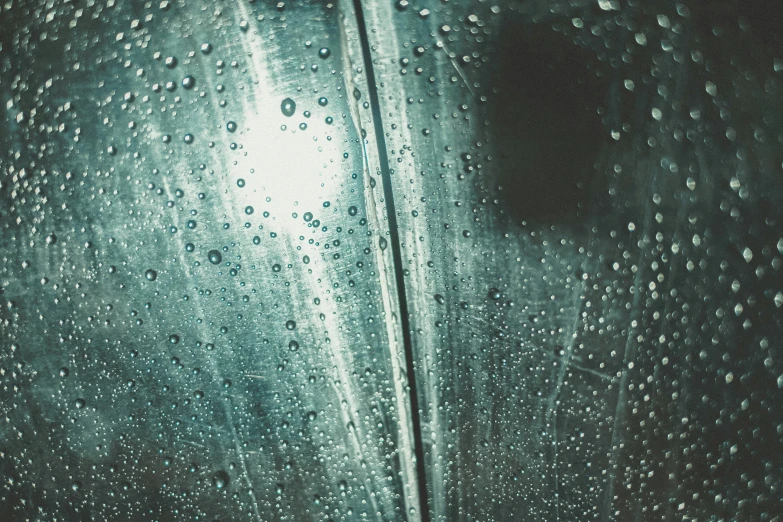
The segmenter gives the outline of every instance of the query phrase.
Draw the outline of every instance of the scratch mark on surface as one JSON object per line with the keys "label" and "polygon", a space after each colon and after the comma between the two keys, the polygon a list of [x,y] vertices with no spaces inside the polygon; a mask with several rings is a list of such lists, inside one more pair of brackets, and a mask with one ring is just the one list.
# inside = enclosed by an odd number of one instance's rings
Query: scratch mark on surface
{"label": "scratch mark on surface", "polygon": [[[359,456],[361,461],[365,461],[365,456],[363,452],[356,425],[351,413],[347,411],[344,407],[342,411],[344,415],[344,422],[349,428],[349,432],[353,437],[353,444],[354,450]],[[334,390],[336,395],[340,398],[341,402],[347,402],[346,398],[335,381],[329,381]],[[370,496],[374,510],[377,514],[379,510],[375,496]],[[372,483],[369,477],[365,476],[365,482],[367,482],[367,487],[372,487]]]}
{"label": "scratch mark on surface", "polygon": [[257,501],[251,480],[248,473],[245,456],[241,448],[231,412],[232,404],[231,400],[229,396],[225,405],[225,411],[228,424],[230,428],[236,452],[239,459],[242,470],[242,475],[245,480],[253,506],[254,513],[257,521],[260,522],[262,521],[259,510]]}
{"label": "scratch mark on surface", "polygon": [[474,99],[476,98],[476,95],[469,83],[467,78],[459,67],[454,58],[452,58],[445,44],[441,40],[441,47],[446,55],[447,59],[448,59],[466,87]]}
{"label": "scratch mark on surface", "polygon": [[569,364],[571,368],[593,375],[598,377],[602,379],[611,381],[612,377],[610,375],[602,373],[592,369],[583,367],[573,363]]}
{"label": "scratch mark on surface", "polygon": [[567,371],[570,365],[576,338],[577,327],[581,317],[581,312],[582,308],[580,304],[582,293],[586,285],[584,282],[579,289],[574,294],[574,319],[572,327],[569,331],[571,336],[562,361],[558,374],[557,382],[553,392],[549,399],[545,420],[545,427],[551,425],[552,436],[551,436],[553,452],[552,463],[555,487],[554,495],[555,501],[555,520],[560,520],[560,508],[558,463],[557,418],[558,400],[561,394],[562,388],[564,384]]}
{"label": "scratch mark on surface", "polygon": [[190,440],[184,439],[180,439],[179,441],[183,443],[191,445],[204,449],[207,446],[202,445]]}

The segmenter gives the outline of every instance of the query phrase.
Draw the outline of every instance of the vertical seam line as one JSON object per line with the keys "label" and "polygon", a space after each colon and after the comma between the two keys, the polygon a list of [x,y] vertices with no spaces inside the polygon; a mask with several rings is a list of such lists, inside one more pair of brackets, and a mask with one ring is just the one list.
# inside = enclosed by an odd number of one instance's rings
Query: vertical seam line
{"label": "vertical seam line", "polygon": [[357,20],[368,87],[384,194],[388,218],[392,253],[405,357],[411,412],[411,419],[414,441],[421,522],[431,522],[427,499],[426,474],[423,440],[416,381],[414,357],[403,269],[401,245],[393,194],[392,183],[381,115],[380,104],[364,14],[360,0],[353,0]]}

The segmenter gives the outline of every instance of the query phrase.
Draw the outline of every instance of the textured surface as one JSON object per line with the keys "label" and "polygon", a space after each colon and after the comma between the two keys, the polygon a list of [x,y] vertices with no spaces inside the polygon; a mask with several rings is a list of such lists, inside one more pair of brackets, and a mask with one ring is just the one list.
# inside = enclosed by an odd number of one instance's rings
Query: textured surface
{"label": "textured surface", "polygon": [[[13,5],[2,13],[2,261],[2,425],[0,449],[2,519],[131,520],[320,520],[335,516],[394,521],[407,517],[412,466],[403,377],[390,349],[395,336],[380,246],[381,231],[352,113],[358,111],[343,45],[346,35],[336,8],[318,3],[275,5],[108,2],[99,4]],[[287,117],[281,103],[292,98],[296,112]]]}
{"label": "textured surface", "polygon": [[780,45],[773,28],[778,7],[740,8],[718,1],[713,9],[660,2],[433,2],[371,3],[367,10],[376,75],[398,213],[420,395],[430,508],[434,520],[769,520],[781,513],[781,359],[781,195]]}
{"label": "textured surface", "polygon": [[[407,520],[462,521],[553,520],[778,520],[783,484],[782,233],[783,54],[776,3],[625,1],[408,1],[337,2],[6,2],[0,12],[0,520]],[[420,511],[420,478],[427,510]]]}

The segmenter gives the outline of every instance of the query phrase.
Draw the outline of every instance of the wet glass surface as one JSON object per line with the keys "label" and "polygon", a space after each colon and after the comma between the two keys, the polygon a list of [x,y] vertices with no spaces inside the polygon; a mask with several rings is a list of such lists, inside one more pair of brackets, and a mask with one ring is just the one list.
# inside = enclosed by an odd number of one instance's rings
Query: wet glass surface
{"label": "wet glass surface", "polygon": [[0,479],[0,520],[408,520],[412,521],[603,520],[778,520],[781,507],[783,240],[781,207],[783,42],[777,31],[783,15],[773,1],[754,4],[682,2],[601,1],[143,2],[9,2],[0,6]]}

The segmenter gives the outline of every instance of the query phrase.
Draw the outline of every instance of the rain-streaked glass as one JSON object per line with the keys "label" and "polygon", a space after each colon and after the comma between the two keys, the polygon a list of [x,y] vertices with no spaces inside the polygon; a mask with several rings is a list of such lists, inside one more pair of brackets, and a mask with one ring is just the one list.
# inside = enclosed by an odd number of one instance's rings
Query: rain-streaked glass
{"label": "rain-streaked glass", "polygon": [[415,521],[776,520],[783,514],[782,218],[783,10],[773,2],[598,0],[419,0],[235,2],[8,1],[0,11],[0,520],[404,520]]}

